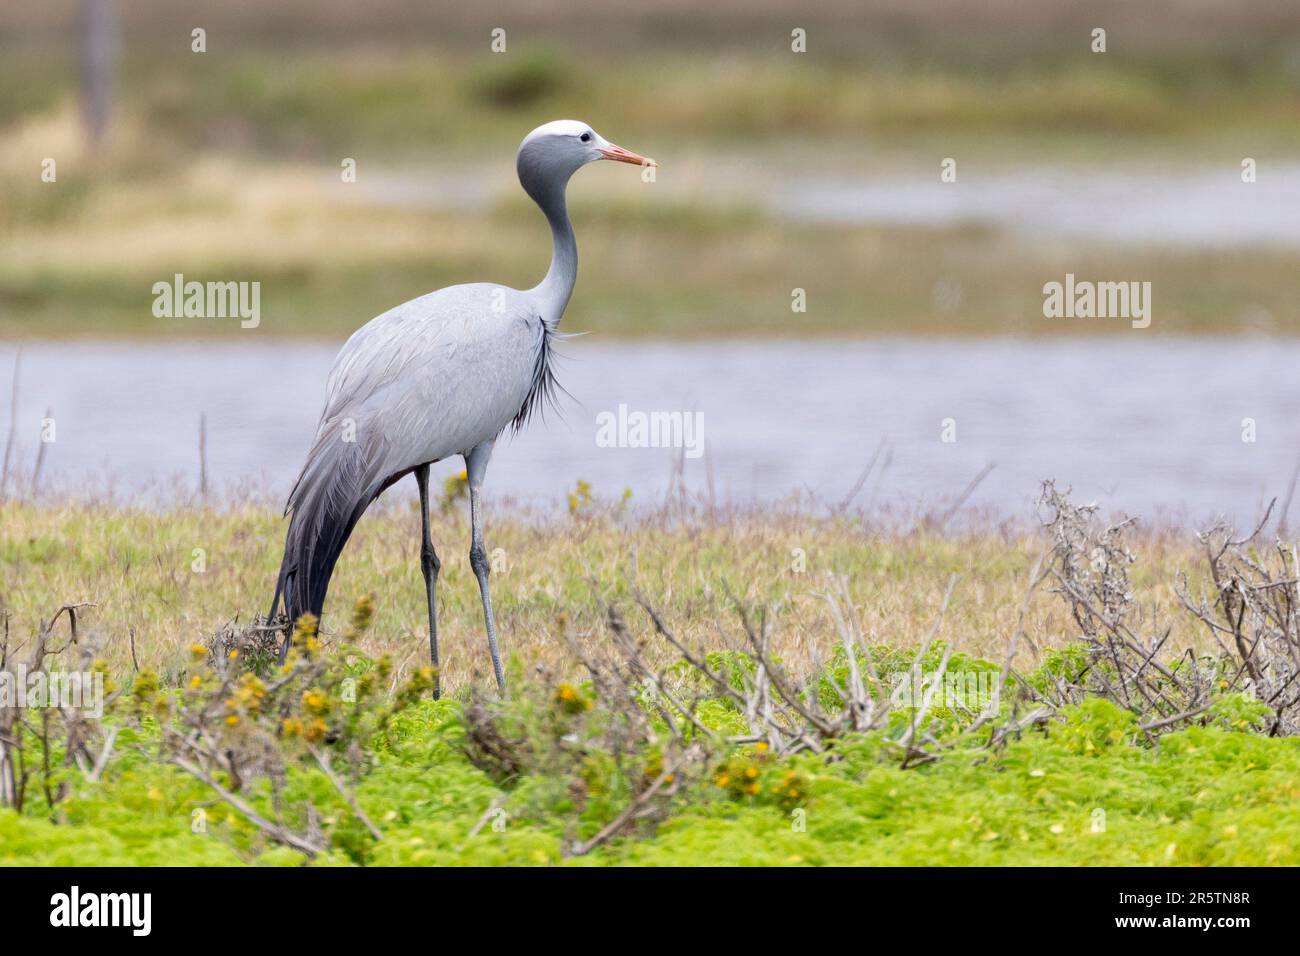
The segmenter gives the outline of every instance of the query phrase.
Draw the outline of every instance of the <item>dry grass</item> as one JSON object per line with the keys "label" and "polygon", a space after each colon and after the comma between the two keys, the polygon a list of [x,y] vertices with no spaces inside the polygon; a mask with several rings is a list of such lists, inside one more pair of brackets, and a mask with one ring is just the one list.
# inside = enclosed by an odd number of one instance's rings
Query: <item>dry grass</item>
{"label": "dry grass", "polygon": [[[596,592],[623,608],[634,637],[648,636],[650,623],[632,606],[630,574],[682,637],[708,650],[740,646],[741,635],[731,595],[759,605],[779,605],[773,652],[797,666],[817,654],[824,660],[840,639],[825,599],[829,574],[844,575],[867,642],[910,648],[924,641],[953,574],[959,576],[940,635],[960,651],[999,660],[1015,625],[1030,571],[1046,543],[1038,533],[898,531],[873,530],[858,519],[815,517],[793,508],[723,515],[661,513],[627,521],[606,508],[588,516],[526,514],[499,508],[489,512],[488,545],[495,561],[494,596],[505,653],[525,667],[573,668],[562,634],[605,640]],[[8,502],[0,506],[0,600],[15,639],[25,639],[62,604],[84,601],[98,605],[82,613],[82,627],[104,635],[110,665],[121,672],[137,663],[176,680],[186,668],[188,648],[236,616],[245,621],[268,606],[285,527],[271,506],[247,504],[220,511],[187,506],[165,511],[108,508],[99,505]],[[375,594],[375,624],[364,640],[367,653],[391,653],[401,674],[427,660],[423,589],[418,563],[419,515],[396,497],[366,516],[341,561],[326,609],[325,634],[343,629],[355,598]],[[477,589],[468,561],[468,527],[459,505],[435,519],[435,542],[443,562],[439,601],[445,683],[451,692],[491,682]],[[1152,532],[1135,540],[1139,561],[1131,575],[1142,601],[1174,607],[1173,576],[1182,569],[1203,580],[1195,543]],[[1076,632],[1060,599],[1041,592],[1029,604],[1021,663],[1032,665],[1040,648],[1070,640]],[[1190,623],[1169,642],[1171,654],[1208,640]],[[800,572],[795,549],[801,549],[807,565]]]}
{"label": "dry grass", "polygon": [[[386,173],[368,164],[358,185],[341,185],[336,169],[305,163],[260,161],[217,155],[143,179],[89,176],[77,164],[71,109],[0,140],[0,171],[11,172],[19,187],[0,203],[0,226],[7,226],[8,252],[0,268],[0,333],[8,336],[229,335],[233,324],[153,317],[152,284],[181,272],[188,278],[260,281],[262,321],[255,335],[345,336],[378,311],[443,285],[487,278],[524,288],[538,280],[550,253],[543,221],[518,190],[507,158],[472,173],[496,199],[487,210],[379,204],[369,191]],[[612,335],[668,336],[930,334],[1106,334],[1114,324],[1049,322],[1041,317],[1043,279],[1066,274],[1143,276],[1161,291],[1160,316],[1151,333],[1281,333],[1300,331],[1300,279],[1286,250],[1242,249],[1181,250],[1056,241],[1027,243],[1012,236],[966,227],[823,226],[779,221],[718,196],[718,173],[708,174],[709,152],[682,155],[654,188],[612,169],[598,169],[574,182],[572,203],[583,257],[578,293],[565,316],[566,328]],[[68,145],[57,188],[18,174],[43,137]],[[453,164],[400,175],[417,190],[458,174]],[[143,137],[129,132],[110,168],[143,161]],[[943,286],[962,289],[960,308],[948,307],[935,292]],[[789,311],[794,286],[808,291],[808,312]],[[57,199],[69,209],[42,206]]]}

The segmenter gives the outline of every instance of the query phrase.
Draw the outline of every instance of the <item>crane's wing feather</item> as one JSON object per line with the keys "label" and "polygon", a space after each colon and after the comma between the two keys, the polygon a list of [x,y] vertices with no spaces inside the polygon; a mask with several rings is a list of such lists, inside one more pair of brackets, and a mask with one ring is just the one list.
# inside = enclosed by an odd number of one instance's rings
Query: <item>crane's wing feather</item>
{"label": "crane's wing feather", "polygon": [[455,286],[408,302],[368,322],[350,338],[336,358],[327,383],[327,399],[314,443],[285,507],[292,515],[279,582],[291,620],[307,610],[319,614],[335,561],[364,510],[384,488],[419,465],[468,451],[495,437],[513,421],[524,419],[553,385],[548,362],[550,330],[526,294],[496,285]]}
{"label": "crane's wing feather", "polygon": [[366,477],[373,483],[454,454],[463,453],[496,436],[513,421],[520,423],[551,395],[555,386],[549,363],[551,333],[524,294],[496,285],[455,286],[408,302],[368,322],[350,338],[335,360],[327,384],[327,399],[314,445],[299,484],[317,468],[329,468],[331,458],[347,450],[334,445],[352,443],[364,452]]}

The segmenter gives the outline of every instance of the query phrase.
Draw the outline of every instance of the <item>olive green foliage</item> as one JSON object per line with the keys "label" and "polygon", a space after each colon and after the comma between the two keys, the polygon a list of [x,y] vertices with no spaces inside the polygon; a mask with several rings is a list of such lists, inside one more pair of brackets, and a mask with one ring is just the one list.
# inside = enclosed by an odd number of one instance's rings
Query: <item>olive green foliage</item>
{"label": "olive green foliage", "polygon": [[[761,744],[724,745],[720,738],[664,790],[656,813],[575,854],[575,845],[600,833],[683,752],[661,720],[612,711],[594,687],[545,677],[521,678],[506,700],[437,701],[403,692],[383,697],[383,720],[350,718],[367,705],[334,696],[302,700],[301,707],[326,715],[327,732],[311,734],[351,772],[341,790],[315,760],[300,759],[304,731],[283,732],[300,714],[279,718],[284,753],[279,782],[253,774],[239,795],[268,819],[299,812],[325,849],[313,857],[285,845],[166,757],[165,724],[178,721],[190,688],[164,689],[151,675],[139,675],[120,697],[118,746],[98,782],[69,769],[67,795],[51,806],[34,797],[22,813],[0,809],[0,863],[39,865],[255,865],[636,864],[656,865],[1297,864],[1300,854],[1292,837],[1300,825],[1300,742],[1252,733],[1262,716],[1259,703],[1237,694],[1220,698],[1201,725],[1149,739],[1132,714],[1104,699],[1092,698],[990,750],[963,739],[963,715],[935,715],[929,729],[951,746],[939,760],[902,771],[887,730],[832,740],[824,753],[777,757]],[[382,676],[383,668],[344,648],[321,672]],[[235,692],[221,711],[253,724],[270,706]],[[719,734],[730,733],[742,716],[720,703],[696,715]],[[268,686],[262,701],[276,701],[274,672],[260,678],[246,670],[233,686]],[[485,720],[499,731],[500,753],[486,756],[479,736]],[[948,657],[957,670],[991,668],[989,662]],[[200,682],[218,680],[215,661],[195,669]],[[234,785],[218,766],[213,776],[224,789]],[[344,759],[347,748],[360,746],[365,758]],[[873,649],[878,667],[895,652]],[[381,832],[376,839],[359,812]]]}

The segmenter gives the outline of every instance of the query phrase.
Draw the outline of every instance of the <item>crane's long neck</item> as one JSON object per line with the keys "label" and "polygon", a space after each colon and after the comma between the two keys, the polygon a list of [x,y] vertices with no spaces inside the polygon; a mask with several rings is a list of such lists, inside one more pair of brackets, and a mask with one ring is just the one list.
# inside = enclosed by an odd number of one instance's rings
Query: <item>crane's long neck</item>
{"label": "crane's long neck", "polygon": [[568,303],[575,285],[577,272],[577,246],[572,226],[567,213],[564,182],[559,182],[533,196],[550,224],[553,242],[553,253],[549,270],[540,284],[533,291],[540,297],[544,320],[553,326],[557,325]]}

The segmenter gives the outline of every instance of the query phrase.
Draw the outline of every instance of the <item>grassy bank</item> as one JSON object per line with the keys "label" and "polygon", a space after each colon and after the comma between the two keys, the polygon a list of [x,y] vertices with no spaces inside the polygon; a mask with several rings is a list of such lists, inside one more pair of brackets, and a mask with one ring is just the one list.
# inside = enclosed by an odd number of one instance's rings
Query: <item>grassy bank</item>
{"label": "grassy bank", "polygon": [[[434,524],[443,564],[439,602],[446,698],[429,701],[417,513],[393,506],[366,516],[338,569],[323,629],[303,632],[283,677],[237,623],[265,608],[283,526],[270,507],[178,508],[165,512],[53,503],[0,504],[0,597],[9,636],[8,666],[32,653],[43,631],[61,605],[88,603],[77,611],[77,642],[55,621],[43,633],[67,655],[104,674],[110,701],[104,721],[71,725],[72,739],[114,728],[111,747],[95,736],[88,763],[72,757],[72,743],[38,760],[41,722],[28,719],[28,786],[22,810],[0,809],[0,863],[230,865],[1295,864],[1300,742],[1266,737],[1266,707],[1235,691],[1230,667],[1203,708],[1168,725],[1097,692],[1070,692],[1048,716],[1041,702],[1110,664],[1077,643],[1081,631],[1069,604],[1030,574],[1047,552],[1047,535],[989,532],[943,535],[923,524],[909,532],[793,509],[727,513],[670,509],[633,520],[617,504],[576,498],[552,514],[500,512],[489,528],[498,619],[512,687],[501,701],[491,685],[476,587],[462,546],[468,537],[454,483]],[[854,683],[842,649],[850,631],[884,679],[912,666],[993,681],[1011,652],[1016,681],[1008,685],[992,724],[945,698],[934,708],[892,703],[859,729],[837,723],[804,743],[785,724],[795,709],[766,729],[729,692],[710,684],[673,641],[745,687],[752,654],[815,688],[818,707],[834,713]],[[1203,555],[1190,541],[1151,531],[1128,540],[1138,559],[1116,580],[1143,614],[1170,611],[1180,570],[1193,590],[1206,585]],[[1159,656],[1184,680],[1212,649],[1191,617],[1176,622]],[[692,717],[655,709],[641,667],[660,671],[659,685]],[[745,629],[762,627],[764,648],[746,650]],[[1113,559],[1083,544],[1095,569]],[[637,605],[649,601],[670,635]]]}
{"label": "grassy bank", "polygon": [[[963,652],[998,658],[1015,627],[1031,569],[1046,545],[1038,535],[884,530],[850,517],[835,518],[797,511],[681,516],[670,512],[630,521],[619,518],[616,504],[580,504],[574,515],[561,502],[551,515],[492,514],[486,539],[494,561],[493,597],[506,651],[526,666],[558,666],[566,653],[556,628],[571,627],[596,635],[605,627],[596,598],[626,602],[633,580],[660,600],[684,635],[709,647],[735,637],[728,595],[782,606],[776,645],[788,659],[802,659],[839,641],[825,598],[830,574],[844,576],[873,643],[916,647],[933,624],[951,575],[960,578],[946,615],[945,633]],[[118,672],[131,668],[131,634],[136,664],[180,679],[191,642],[236,617],[246,622],[269,606],[286,525],[271,505],[162,511],[79,505],[48,505],[0,504],[0,594],[14,634],[30,634],[63,603],[94,602],[81,625],[109,636],[105,660]],[[359,647],[371,655],[392,654],[399,678],[427,660],[427,625],[418,556],[420,519],[414,502],[372,509],[360,523],[337,568],[324,628],[334,633],[358,595],[375,594],[375,622]],[[459,501],[435,518],[433,537],[444,567],[438,584],[445,685],[455,689],[489,677],[478,590],[468,560],[469,527]],[[1164,604],[1171,603],[1173,575],[1185,568],[1199,581],[1199,556],[1188,542],[1152,535],[1133,574]],[[1062,644],[1074,630],[1060,604],[1041,593],[1030,607],[1030,643],[1021,649],[1032,664],[1039,648]],[[1185,646],[1199,646],[1200,636],[1188,628]]]}
{"label": "grassy bank", "polygon": [[[907,771],[880,760],[879,741],[868,738],[846,742],[832,761],[812,756],[777,762],[748,759],[759,771],[760,793],[734,796],[714,778],[697,784],[655,834],[603,845],[582,856],[565,855],[577,835],[590,836],[608,816],[598,807],[579,812],[563,795],[537,796],[551,781],[523,778],[505,787],[469,762],[458,747],[464,733],[456,705],[425,703],[403,720],[384,749],[383,762],[358,789],[358,799],[383,835],[378,842],[366,837],[346,804],[329,798],[325,782],[305,772],[293,774],[287,791],[291,800],[311,795],[324,807],[323,825],[334,847],[317,865],[779,865],[1296,865],[1300,852],[1292,837],[1300,821],[1300,751],[1294,742],[1218,728],[1196,728],[1164,736],[1157,751],[1131,742],[1122,714],[1081,709],[1061,726],[1016,742],[991,761],[950,760]],[[294,850],[268,845],[254,826],[213,799],[212,791],[174,768],[126,758],[97,787],[80,783],[51,817],[0,809],[0,863],[30,865],[298,865],[304,858]],[[806,791],[794,808],[778,792],[793,771]],[[1087,751],[1081,743],[1106,719],[1099,740],[1118,727],[1119,737]],[[499,829],[479,824],[492,807],[509,808]]]}
{"label": "grassy bank", "polygon": [[[79,127],[72,62],[19,54],[0,62],[0,170],[9,186],[0,197],[6,254],[0,266],[0,332],[4,337],[234,335],[234,321],[154,318],[152,284],[173,277],[261,282],[261,327],[248,335],[342,337],[385,308],[446,284],[487,279],[525,288],[539,280],[550,254],[547,230],[514,181],[511,157],[521,135],[543,118],[573,114],[663,163],[657,183],[644,185],[631,170],[597,169],[576,178],[570,195],[583,258],[578,290],[566,316],[567,327],[615,336],[1106,334],[1124,323],[1051,321],[1042,318],[1042,285],[1065,274],[1150,280],[1161,305],[1150,334],[1300,333],[1300,285],[1287,250],[1261,248],[1182,249],[1068,240],[1039,241],[978,227],[839,226],[772,216],[760,200],[790,180],[831,182],[880,174],[936,183],[941,157],[960,157],[963,180],[1048,164],[1080,169],[1220,167],[1231,177],[1246,154],[1272,169],[1300,151],[1291,60],[1257,37],[1257,55],[1243,61],[1198,50],[1113,56],[1029,54],[970,64],[950,55],[899,61],[789,54],[748,48],[708,57],[694,47],[646,46],[615,55],[597,50],[581,57],[530,40],[509,54],[308,48],[274,56],[252,44],[199,56],[161,51],[126,57],[112,131],[100,149],[87,149]],[[44,158],[57,159],[58,181],[41,181]],[[344,157],[357,161],[356,183],[339,178]],[[806,290],[807,311],[790,310],[795,288]]]}
{"label": "grassy bank", "polygon": [[[1044,319],[1042,286],[1067,275],[1137,277],[1152,283],[1159,315],[1144,335],[1300,333],[1300,281],[1287,250],[1254,248],[1184,249],[1061,241],[1033,243],[982,227],[822,226],[782,221],[742,205],[710,208],[668,198],[636,180],[593,175],[575,187],[572,207],[580,238],[579,287],[564,317],[565,328],[608,336],[674,337],[924,335],[1133,335],[1125,321]],[[527,289],[539,279],[550,256],[546,228],[536,211],[511,195],[485,213],[354,204],[326,170],[215,163],[173,178],[88,192],[75,200],[82,209],[11,226],[11,252],[0,266],[0,333],[9,339],[79,336],[317,337],[340,341],[376,313],[446,284],[488,279]],[[152,313],[154,282],[172,282],[177,272],[189,279],[261,282],[259,327],[243,330],[238,319],[158,318]],[[804,311],[792,311],[794,289],[804,290]]]}

